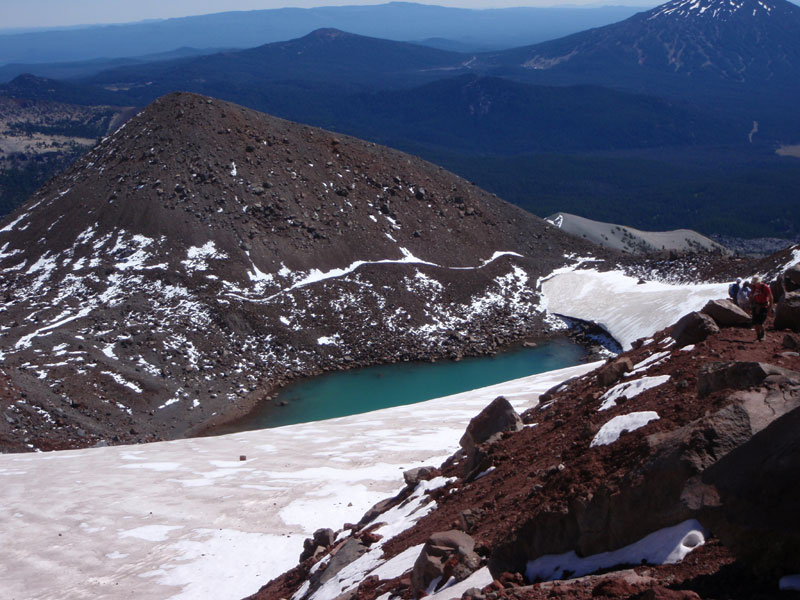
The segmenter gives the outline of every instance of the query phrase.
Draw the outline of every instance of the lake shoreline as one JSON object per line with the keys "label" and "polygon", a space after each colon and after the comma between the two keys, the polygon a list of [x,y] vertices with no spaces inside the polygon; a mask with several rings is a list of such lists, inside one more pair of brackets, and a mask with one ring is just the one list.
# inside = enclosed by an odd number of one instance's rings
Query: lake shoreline
{"label": "lake shoreline", "polygon": [[[455,359],[444,356],[432,356],[416,360],[401,361],[379,360],[367,365],[357,364],[341,369],[320,369],[319,372],[294,377],[285,382],[254,391],[242,399],[230,410],[203,423],[191,432],[187,433],[186,437],[202,437],[223,435],[247,431],[255,428],[242,426],[256,418],[265,418],[264,415],[278,415],[288,406],[280,404],[279,396],[292,389],[327,376],[342,374],[351,374],[375,368],[386,367],[415,366],[422,367],[438,364],[458,364],[464,360],[487,359],[503,355],[508,355],[527,349],[534,349],[564,342],[569,342],[581,348],[583,352],[576,364],[607,358],[608,354],[598,340],[597,331],[589,331],[585,328],[572,328],[554,331],[544,335],[524,337],[486,352],[466,354]],[[284,426],[290,423],[275,425],[266,425],[255,429]],[[378,405],[373,410],[384,408]]]}

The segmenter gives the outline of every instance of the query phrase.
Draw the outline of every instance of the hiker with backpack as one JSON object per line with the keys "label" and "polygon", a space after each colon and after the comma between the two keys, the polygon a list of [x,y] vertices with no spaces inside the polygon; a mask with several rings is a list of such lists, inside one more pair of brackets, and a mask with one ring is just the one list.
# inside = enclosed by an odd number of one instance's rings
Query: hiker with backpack
{"label": "hiker with backpack", "polygon": [[740,288],[741,290],[742,278],[738,277],[735,282],[730,284],[728,290],[729,296],[732,302],[737,303],[737,299]]}
{"label": "hiker with backpack", "polygon": [[750,295],[750,303],[752,310],[752,321],[757,334],[757,340],[763,340],[765,335],[764,324],[774,302],[772,292],[769,286],[762,282],[759,276],[752,277],[752,287]]}
{"label": "hiker with backpack", "polygon": [[737,294],[736,303],[739,307],[746,311],[750,309],[751,305],[750,300],[751,289],[749,281],[745,281],[741,286]]}

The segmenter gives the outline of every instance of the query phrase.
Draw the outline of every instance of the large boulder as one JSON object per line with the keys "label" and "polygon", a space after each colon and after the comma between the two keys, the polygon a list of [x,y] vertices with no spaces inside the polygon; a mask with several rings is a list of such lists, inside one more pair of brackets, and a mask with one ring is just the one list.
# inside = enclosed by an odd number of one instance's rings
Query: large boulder
{"label": "large boulder", "polygon": [[756,571],[776,579],[781,576],[800,572],[800,514],[797,503],[800,493],[800,407],[778,419],[705,471],[702,477],[703,483],[714,488],[718,500],[705,508],[700,518],[740,560],[751,565]]}
{"label": "large boulder", "polygon": [[412,589],[419,595],[427,590],[435,580],[439,579],[439,585],[444,585],[451,577],[460,582],[465,579],[480,567],[480,558],[474,551],[475,543],[472,537],[462,531],[452,530],[443,532],[434,533],[424,545],[414,565],[411,577]]}
{"label": "large boulder", "polygon": [[720,328],[731,327],[750,326],[752,322],[749,314],[728,299],[723,299],[719,300],[710,300],[700,312],[711,317]]}
{"label": "large boulder", "polygon": [[800,262],[788,268],[784,273],[784,285],[787,292],[797,291],[800,290]]}
{"label": "large boulder", "polygon": [[598,370],[596,376],[599,386],[608,387],[622,378],[624,374],[633,370],[633,364],[629,357],[621,357],[605,365]]}
{"label": "large boulder", "polygon": [[310,595],[314,593],[343,569],[350,565],[368,550],[368,546],[355,538],[350,538],[331,554],[331,558],[325,566],[314,572],[309,581],[310,585],[308,594]]}
{"label": "large boulder", "polygon": [[404,471],[403,474],[404,480],[407,486],[414,488],[422,481],[426,481],[435,477],[439,474],[439,470],[432,466],[423,466]]}
{"label": "large boulder", "polygon": [[776,303],[782,300],[787,291],[785,285],[785,278],[783,274],[781,274],[769,284],[773,297],[773,301]]}
{"label": "large boulder", "polygon": [[524,427],[520,417],[506,398],[499,396],[494,400],[475,417],[470,422],[459,443],[468,454],[481,444],[489,440],[498,433],[509,431],[519,431]]}
{"label": "large boulder", "polygon": [[702,398],[707,396],[714,392],[722,390],[742,390],[761,386],[768,377],[780,377],[792,382],[800,383],[800,373],[767,363],[735,361],[705,363],[700,369],[697,382],[698,390],[698,396]]}
{"label": "large boulder", "polygon": [[691,312],[680,319],[672,328],[671,334],[678,348],[701,342],[711,335],[719,333],[719,328],[713,319],[706,314],[698,312]]}
{"label": "large boulder", "polygon": [[365,525],[368,524],[380,515],[384,513],[400,503],[403,495],[399,494],[393,497],[384,499],[378,502],[369,509],[367,510],[358,523],[359,528]]}
{"label": "large boulder", "polygon": [[800,350],[800,341],[796,338],[790,334],[786,334],[782,342],[782,347],[791,350]]}
{"label": "large boulder", "polygon": [[795,332],[800,332],[800,290],[793,292],[788,292],[784,297],[777,305],[774,325],[775,329],[789,329]]}
{"label": "large boulder", "polygon": [[[555,396],[557,394],[566,389],[570,384],[580,378],[577,377],[572,377],[553,386],[539,396],[538,401],[541,404],[551,401]],[[632,365],[632,364],[628,358],[628,363]]]}
{"label": "large boulder", "polygon": [[304,542],[304,550],[300,557],[300,563],[309,558],[315,556],[323,552],[334,544],[336,536],[335,532],[331,529],[327,528],[322,528],[315,531],[312,538],[307,538]]}

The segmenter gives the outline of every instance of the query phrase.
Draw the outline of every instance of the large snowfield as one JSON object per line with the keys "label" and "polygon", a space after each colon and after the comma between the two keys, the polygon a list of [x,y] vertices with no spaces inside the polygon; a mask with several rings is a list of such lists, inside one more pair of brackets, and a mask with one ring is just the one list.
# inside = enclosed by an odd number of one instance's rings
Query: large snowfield
{"label": "large snowfield", "polygon": [[[537,404],[539,395],[562,380],[591,371],[597,364],[576,366],[423,403],[321,422],[215,437],[51,453],[0,456],[0,586],[4,598],[19,600],[33,598],[237,599],[256,592],[261,585],[296,564],[304,539],[316,529],[357,521],[370,506],[402,488],[402,470],[426,464],[437,465],[458,448],[458,441],[470,419],[499,394],[507,397],[519,412]],[[674,286],[652,283],[636,285],[636,280],[617,273],[577,271],[557,274],[543,282],[544,306],[549,312],[601,323],[624,347],[676,321],[682,315],[726,294],[726,285]]]}

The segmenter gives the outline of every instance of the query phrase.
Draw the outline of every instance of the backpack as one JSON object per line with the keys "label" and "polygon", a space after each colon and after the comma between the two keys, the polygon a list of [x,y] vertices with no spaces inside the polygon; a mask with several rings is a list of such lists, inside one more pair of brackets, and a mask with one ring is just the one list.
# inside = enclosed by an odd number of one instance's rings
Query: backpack
{"label": "backpack", "polygon": [[734,302],[736,302],[739,291],[739,284],[737,283],[731,283],[728,290],[729,296]]}
{"label": "backpack", "polygon": [[766,305],[769,303],[770,291],[766,284],[762,283],[757,283],[754,287],[751,294],[751,304]]}

